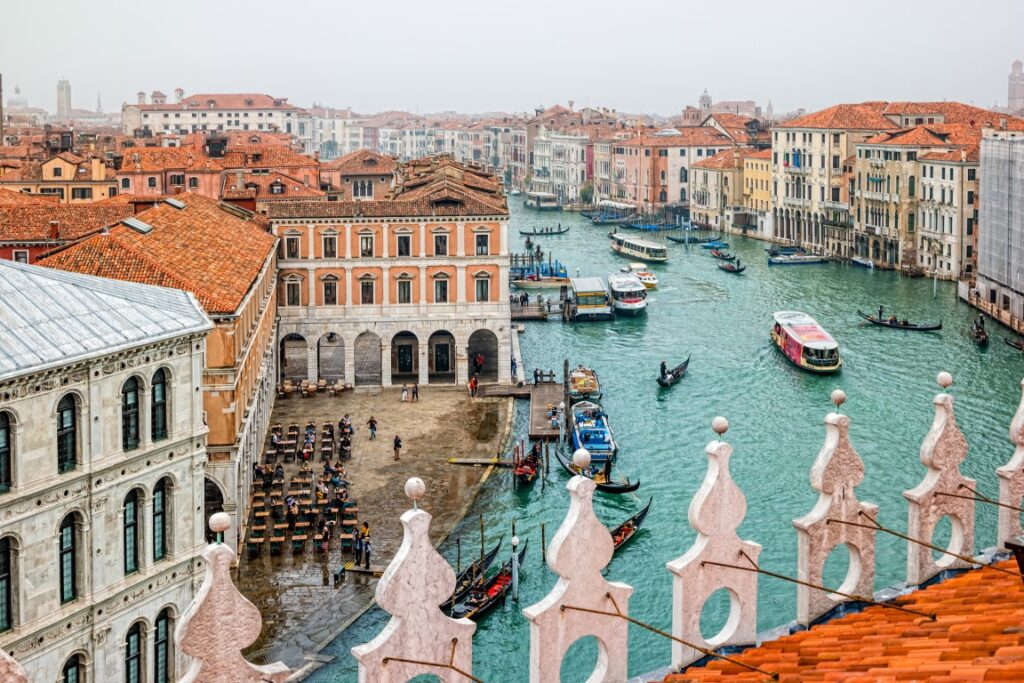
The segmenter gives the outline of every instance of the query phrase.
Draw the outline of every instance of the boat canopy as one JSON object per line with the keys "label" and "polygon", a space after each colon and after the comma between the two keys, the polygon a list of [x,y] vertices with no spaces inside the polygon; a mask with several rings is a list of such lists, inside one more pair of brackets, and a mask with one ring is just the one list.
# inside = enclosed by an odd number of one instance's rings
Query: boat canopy
{"label": "boat canopy", "polygon": [[547,192],[535,191],[527,192],[527,196],[540,199],[557,199],[557,195]]}
{"label": "boat canopy", "polygon": [[646,287],[643,283],[635,274],[621,272],[619,273],[614,273],[609,276],[609,287],[614,291],[622,292],[637,291],[646,291]]}
{"label": "boat canopy", "polygon": [[632,204],[607,200],[601,200],[598,205],[600,207],[624,210],[634,210],[635,206]]}
{"label": "boat canopy", "polygon": [[818,323],[815,319],[804,313],[796,311],[782,311],[773,313],[774,321],[784,328],[806,348],[821,350],[830,350],[838,348],[837,343]]}
{"label": "boat canopy", "polygon": [[605,293],[606,289],[601,279],[596,277],[584,277],[580,278],[571,278],[571,286],[576,293],[594,293],[596,292]]}

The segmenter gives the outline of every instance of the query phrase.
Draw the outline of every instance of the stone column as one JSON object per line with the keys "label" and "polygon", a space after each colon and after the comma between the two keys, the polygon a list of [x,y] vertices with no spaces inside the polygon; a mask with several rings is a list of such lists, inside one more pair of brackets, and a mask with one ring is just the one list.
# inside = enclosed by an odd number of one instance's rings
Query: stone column
{"label": "stone column", "polygon": [[349,260],[352,256],[351,249],[351,227],[352,227],[350,223],[346,223],[344,226],[344,238],[345,240],[344,257]]}
{"label": "stone column", "polygon": [[429,334],[427,339],[420,341],[418,345],[418,359],[419,363],[418,370],[418,383],[422,386],[426,386],[429,382]]}
{"label": "stone column", "polygon": [[455,364],[456,382],[457,386],[464,386],[468,384],[468,354],[469,350],[467,346],[460,348],[456,346]]}
{"label": "stone column", "polygon": [[390,269],[387,265],[382,268],[382,299],[381,303],[383,311],[387,311],[391,303],[390,300]]}
{"label": "stone column", "polygon": [[355,337],[344,337],[345,352],[344,355],[344,381],[355,385]]}
{"label": "stone column", "polygon": [[456,291],[457,295],[456,300],[457,304],[462,304],[466,303],[466,266],[462,265],[458,265],[456,268]]}
{"label": "stone column", "polygon": [[345,296],[345,307],[352,307],[352,296],[353,284],[352,269],[349,267],[344,268]]}
{"label": "stone column", "polygon": [[419,225],[419,251],[418,256],[422,258],[426,256],[426,223],[422,221]]}
{"label": "stone column", "polygon": [[[138,522],[136,526],[136,533],[141,535],[143,541],[141,545],[138,566],[140,570],[144,572],[151,566],[152,562],[154,546],[154,541],[152,521],[153,520],[152,511],[153,505],[151,495],[143,500],[139,508],[139,515]],[[165,517],[165,524],[170,521],[170,517]],[[165,511],[166,509],[166,499],[165,501]]]}
{"label": "stone column", "polygon": [[456,225],[456,256],[460,257],[465,256],[465,223],[459,221]]}
{"label": "stone column", "polygon": [[309,381],[316,382],[318,379],[318,339],[311,340],[307,339],[307,377]]}
{"label": "stone column", "polygon": [[392,386],[391,365],[391,345],[390,340],[381,340],[381,386],[388,387]]}
{"label": "stone column", "polygon": [[382,243],[381,258],[389,258],[389,243],[388,236],[389,231],[387,222],[382,225]]}
{"label": "stone column", "polygon": [[503,256],[508,254],[508,233],[509,227],[507,219],[499,222],[499,255]]}

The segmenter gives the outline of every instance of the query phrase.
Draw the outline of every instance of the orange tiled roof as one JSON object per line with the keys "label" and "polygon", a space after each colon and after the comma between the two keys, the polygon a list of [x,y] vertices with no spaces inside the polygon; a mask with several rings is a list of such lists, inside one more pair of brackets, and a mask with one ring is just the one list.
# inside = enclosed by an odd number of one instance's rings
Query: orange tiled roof
{"label": "orange tiled roof", "polygon": [[[301,181],[285,174],[272,172],[268,174],[262,174],[242,173],[242,184],[238,186],[238,173],[228,173],[224,175],[222,196],[226,199],[238,199],[255,198],[261,200],[273,200],[278,201],[299,198],[322,198],[327,194],[317,188],[304,185]],[[271,188],[275,183],[281,183],[282,192],[276,194],[272,193]]]}
{"label": "orange tiled roof", "polygon": [[883,111],[886,116],[918,116],[941,115],[947,124],[966,124],[979,127],[985,123],[999,125],[1000,119],[1006,119],[1009,125],[1015,130],[1020,130],[1024,125],[1024,121],[1004,114],[958,102],[892,102],[887,104]]}
{"label": "orange tiled roof", "polygon": [[752,159],[772,159],[772,149],[763,149],[747,155],[745,158]]}
{"label": "orange tiled roof", "polygon": [[57,239],[61,241],[75,240],[97,231],[104,226],[113,224],[133,214],[132,207],[125,205],[114,205],[91,203],[71,205],[65,204],[38,203],[33,205],[0,205],[0,242],[43,242],[51,239],[51,222],[57,221]]}
{"label": "orange tiled roof", "polygon": [[897,128],[897,125],[883,115],[887,102],[865,102],[857,104],[840,104],[779,124],[780,128],[842,129],[861,130],[887,130]]}
{"label": "orange tiled roof", "polygon": [[619,142],[616,146],[637,147],[673,147],[733,144],[732,140],[713,127],[680,127],[675,129],[679,134],[663,135],[644,133],[630,139]]}
{"label": "orange tiled roof", "polygon": [[59,199],[56,195],[36,195],[15,191],[0,187],[0,206],[22,206],[26,205],[33,206],[41,204],[46,205],[50,205],[58,203]]}
{"label": "orange tiled roof", "polygon": [[40,265],[92,275],[179,288],[192,292],[209,314],[234,314],[255,282],[275,246],[276,238],[249,221],[243,220],[222,209],[217,201],[187,192],[174,198],[186,205],[181,210],[165,202],[139,214],[135,218],[153,227],[150,232],[143,234],[123,224],[109,230],[109,234],[99,234],[57,251],[41,261]]}
{"label": "orange tiled roof", "polygon": [[397,167],[397,162],[392,158],[367,149],[361,149],[321,165],[321,169],[339,172],[343,175],[391,175]]}
{"label": "orange tiled roof", "polygon": [[295,152],[288,147],[280,144],[243,144],[228,147],[223,158],[217,160],[226,169],[246,168],[301,167],[318,167],[318,162],[311,157]]}
{"label": "orange tiled roof", "polygon": [[220,172],[225,168],[201,151],[191,147],[142,147],[126,149],[119,173],[159,173],[171,170],[187,170],[191,172]]}
{"label": "orange tiled roof", "polygon": [[691,165],[691,168],[718,170],[724,170],[742,168],[743,161],[746,157],[755,155],[755,150],[748,148],[737,148],[733,149],[727,149],[709,158],[704,159]]}
{"label": "orange tiled roof", "polygon": [[213,100],[216,109],[270,109],[295,110],[299,108],[288,103],[286,98],[275,98],[271,95],[252,93],[230,93],[228,94],[195,94],[184,98],[180,104],[170,102],[163,104],[141,104],[132,105],[144,110],[189,109],[209,109],[208,101]]}
{"label": "orange tiled roof", "polygon": [[[779,681],[794,683],[818,681],[843,681],[862,683],[905,680],[910,681],[1024,680],[1024,587],[1020,577],[981,569],[976,569],[896,599],[893,604],[937,616],[935,620],[881,607],[868,607],[862,612],[816,625],[808,630],[774,640],[732,656],[742,662],[779,674]],[[764,681],[763,675],[718,659],[703,667],[694,667],[666,677],[664,683],[699,681]],[[1016,572],[1016,565],[1011,559],[997,566]]]}

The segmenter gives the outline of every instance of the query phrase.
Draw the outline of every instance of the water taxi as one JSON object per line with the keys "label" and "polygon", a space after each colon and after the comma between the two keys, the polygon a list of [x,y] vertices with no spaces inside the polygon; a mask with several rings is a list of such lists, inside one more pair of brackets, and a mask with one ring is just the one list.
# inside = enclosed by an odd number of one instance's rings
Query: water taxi
{"label": "water taxi", "polygon": [[768,261],[768,265],[808,265],[823,264],[827,263],[829,259],[823,256],[809,254],[795,253],[793,254],[781,254],[777,256],[769,256]]}
{"label": "water taxi", "polygon": [[557,195],[546,192],[527,192],[524,202],[525,207],[537,210],[558,210],[559,208]]}
{"label": "water taxi", "polygon": [[861,267],[869,269],[874,269],[874,264],[872,260],[866,257],[855,256],[850,259],[852,265],[857,267]]}
{"label": "water taxi", "polygon": [[637,276],[647,289],[656,289],[659,281],[656,275],[648,269],[646,265],[642,263],[632,263],[621,268],[622,272],[630,272]]}
{"label": "water taxi", "polygon": [[611,249],[620,254],[651,262],[666,262],[668,258],[668,252],[666,247],[660,243],[619,233],[610,233]]}
{"label": "water taxi", "polygon": [[781,311],[773,313],[774,323],[771,333],[772,340],[787,358],[795,365],[807,371],[825,374],[839,371],[842,364],[836,341],[810,316],[797,311]]}
{"label": "water taxi", "polygon": [[608,278],[608,284],[614,311],[619,314],[635,315],[644,311],[647,306],[647,290],[643,282],[634,274],[620,272],[610,274]]}
{"label": "water taxi", "polygon": [[568,382],[568,393],[570,404],[585,400],[597,401],[602,397],[599,380],[596,371],[591,368],[579,365],[569,373]]}
{"label": "water taxi", "polygon": [[615,442],[605,413],[599,403],[588,401],[582,401],[572,406],[572,445],[573,451],[582,447],[590,451],[592,463],[602,463],[609,460],[614,461],[617,451],[617,446]]}
{"label": "water taxi", "polygon": [[592,320],[610,320],[613,316],[613,310],[607,288],[601,278],[591,277],[569,279],[571,292],[563,310],[564,319],[569,321]]}

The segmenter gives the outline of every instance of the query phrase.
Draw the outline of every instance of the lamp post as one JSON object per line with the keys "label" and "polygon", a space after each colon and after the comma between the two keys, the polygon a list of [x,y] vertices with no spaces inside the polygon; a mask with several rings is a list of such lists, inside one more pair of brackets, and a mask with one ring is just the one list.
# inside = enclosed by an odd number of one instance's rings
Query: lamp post
{"label": "lamp post", "polygon": [[558,404],[559,416],[559,445],[564,441],[564,433],[566,425],[566,416],[565,412],[566,406],[564,400]]}

